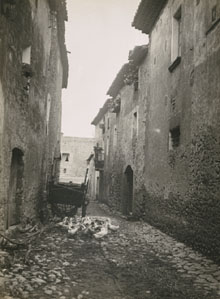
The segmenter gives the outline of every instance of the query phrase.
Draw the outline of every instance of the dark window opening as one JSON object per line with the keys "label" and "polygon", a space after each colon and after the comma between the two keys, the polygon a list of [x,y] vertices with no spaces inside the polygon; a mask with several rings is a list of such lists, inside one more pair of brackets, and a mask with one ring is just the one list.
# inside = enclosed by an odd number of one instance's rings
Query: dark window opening
{"label": "dark window opening", "polygon": [[137,113],[136,111],[133,115],[133,138],[136,138],[137,134]]}
{"label": "dark window opening", "polygon": [[107,122],[107,127],[109,130],[110,126],[110,121],[108,117]]}
{"label": "dark window opening", "polygon": [[63,173],[66,173],[66,168],[64,168],[63,171]]}
{"label": "dark window opening", "polygon": [[126,167],[123,183],[123,212],[125,215],[129,215],[132,214],[133,206],[133,171],[130,165]]}
{"label": "dark window opening", "polygon": [[62,156],[64,161],[67,162],[69,161],[69,158],[70,154],[68,153],[63,153]]}
{"label": "dark window opening", "polygon": [[12,225],[19,224],[21,221],[22,217],[22,213],[23,191],[23,184],[24,170],[23,153],[20,149],[16,148],[14,148],[12,152],[11,166],[10,171],[9,193],[7,205],[8,212],[7,210],[7,222],[6,224],[7,228]]}
{"label": "dark window opening", "polygon": [[169,135],[169,150],[171,150],[177,148],[180,144],[180,126],[178,126],[170,130]]}
{"label": "dark window opening", "polygon": [[38,0],[35,0],[35,7],[38,8]]}

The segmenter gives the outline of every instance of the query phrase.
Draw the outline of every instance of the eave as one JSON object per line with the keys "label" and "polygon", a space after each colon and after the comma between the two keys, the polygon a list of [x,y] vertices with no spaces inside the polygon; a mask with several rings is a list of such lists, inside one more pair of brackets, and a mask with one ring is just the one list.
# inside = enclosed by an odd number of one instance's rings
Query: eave
{"label": "eave", "polygon": [[141,30],[143,33],[150,34],[155,23],[161,11],[165,5],[167,1],[168,0],[142,0],[138,8],[133,21],[132,26],[139,30]]}
{"label": "eave", "polygon": [[109,108],[110,99],[107,99],[102,108],[101,107],[98,113],[91,123],[92,125],[96,125],[101,121],[103,117],[107,112]]}
{"label": "eave", "polygon": [[129,69],[129,63],[125,63],[127,64],[124,64],[116,76],[116,77],[110,87],[108,91],[107,90],[107,95],[111,96],[111,97],[115,98],[121,89],[125,84],[124,82],[125,76]]}

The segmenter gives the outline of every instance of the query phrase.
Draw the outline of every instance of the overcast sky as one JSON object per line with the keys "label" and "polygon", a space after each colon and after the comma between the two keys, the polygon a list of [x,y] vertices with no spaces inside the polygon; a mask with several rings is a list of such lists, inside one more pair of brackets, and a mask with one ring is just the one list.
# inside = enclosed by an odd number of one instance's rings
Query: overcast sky
{"label": "overcast sky", "polygon": [[66,38],[67,50],[71,52],[68,56],[69,60],[69,73],[68,88],[63,90],[62,103],[63,107],[62,120],[62,131],[65,136],[84,137],[94,137],[94,127],[90,124],[107,98],[106,93],[112,82],[123,64],[127,62],[129,50],[133,49],[135,45],[147,44],[147,35],[143,34],[139,31],[134,29],[131,25],[140,0],[67,0],[68,18],[66,25]]}

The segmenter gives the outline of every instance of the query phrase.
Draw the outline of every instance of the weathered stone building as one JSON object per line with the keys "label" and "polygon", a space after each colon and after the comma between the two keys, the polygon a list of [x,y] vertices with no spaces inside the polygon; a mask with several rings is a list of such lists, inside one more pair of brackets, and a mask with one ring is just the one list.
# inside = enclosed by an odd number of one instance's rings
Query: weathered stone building
{"label": "weathered stone building", "polygon": [[160,1],[160,6],[154,1],[146,0],[141,2],[132,25],[150,36],[148,55],[145,65],[148,75],[146,97],[147,108],[146,115],[145,170],[144,188],[137,197],[137,201],[144,201],[146,220],[155,225],[178,236],[181,240],[185,240],[207,253],[212,252],[219,254],[220,239],[217,233],[220,228],[220,138],[219,130],[220,126],[219,112],[220,108],[220,85],[218,81],[220,70],[220,1]]}
{"label": "weathered stone building", "polygon": [[[106,200],[110,205],[119,206],[124,213],[131,212],[135,215],[140,216],[150,223],[188,243],[208,254],[218,258],[220,241],[218,234],[220,227],[220,121],[219,115],[220,105],[220,86],[219,82],[220,68],[220,1],[195,1],[185,0],[165,1],[143,0],[140,4],[133,22],[133,26],[149,36],[149,42],[147,54],[139,67],[139,84],[136,97],[133,96],[132,85],[119,85],[120,72],[108,93],[115,100],[120,89],[121,109],[112,125],[117,127],[117,142],[116,149],[110,141],[109,155],[115,153],[115,157],[110,164],[109,172],[104,168],[105,187]],[[111,93],[112,87],[116,88],[117,93]],[[123,79],[127,79],[127,70]],[[131,204],[131,194],[133,199]],[[104,161],[105,165],[109,162]],[[136,133],[136,142],[134,137]]]}
{"label": "weathered stone building", "polygon": [[[139,109],[139,92],[138,94],[141,73],[140,70],[141,65],[147,53],[147,46],[139,46],[129,53],[129,62],[123,65],[112,84],[107,93],[111,98],[107,100],[91,124],[96,126],[96,144],[94,160],[96,165],[99,195],[96,197],[110,205],[120,209],[126,214],[132,213],[133,189],[133,185],[134,171],[136,171],[135,160],[138,143],[144,140],[143,133],[138,127],[139,112],[142,117],[143,109]],[[102,152],[102,156],[105,160],[100,164],[98,152]],[[141,133],[139,137],[139,130]]]}
{"label": "weathered stone building", "polygon": [[61,136],[61,153],[60,174],[59,181],[68,183],[69,182],[80,184],[84,182],[87,166],[87,160],[90,155],[93,151],[94,144],[94,140],[95,139],[91,138],[71,137],[65,136]]}
{"label": "weathered stone building", "polygon": [[[90,189],[95,190],[95,197],[97,200],[104,201],[107,196],[107,189],[109,185],[105,183],[104,178],[107,174],[106,168],[108,164],[111,168],[113,166],[109,163],[109,159],[110,137],[110,130],[113,126],[112,125],[114,120],[112,122],[112,117],[114,118],[114,114],[109,111],[110,99],[108,99],[104,104],[102,108],[101,108],[96,116],[93,120],[91,124],[95,126],[95,139],[94,156],[92,161],[90,161],[94,164],[95,172],[89,171],[93,173],[94,178],[90,179],[90,184],[93,184],[93,188],[91,185]],[[90,193],[89,196],[94,199],[94,195]],[[105,173],[104,171],[105,168]]]}
{"label": "weathered stone building", "polygon": [[[105,162],[105,185],[110,186],[105,194],[107,195],[108,199],[115,207],[119,208],[126,214],[132,213],[133,209],[134,185],[134,179],[137,175],[136,172],[141,170],[136,167],[137,150],[141,143],[144,139],[143,130],[142,131],[143,124],[139,125],[139,119],[143,120],[143,116],[144,108],[139,106],[140,96],[140,92],[139,92],[143,74],[141,71],[141,66],[147,54],[148,49],[147,46],[137,46],[129,54],[129,61],[127,64],[123,65],[108,91],[107,94],[112,97],[110,108],[112,113],[110,125],[108,129],[109,135],[109,141],[108,158]],[[121,200],[117,201],[119,197]]]}
{"label": "weathered stone building", "polygon": [[61,89],[67,87],[68,65],[64,36],[64,22],[67,18],[65,1],[29,0],[14,1],[4,0],[0,4],[0,114],[0,230],[6,229],[10,226],[21,222],[35,219],[43,212],[47,186],[48,182],[57,178],[60,155],[60,131],[61,109]]}

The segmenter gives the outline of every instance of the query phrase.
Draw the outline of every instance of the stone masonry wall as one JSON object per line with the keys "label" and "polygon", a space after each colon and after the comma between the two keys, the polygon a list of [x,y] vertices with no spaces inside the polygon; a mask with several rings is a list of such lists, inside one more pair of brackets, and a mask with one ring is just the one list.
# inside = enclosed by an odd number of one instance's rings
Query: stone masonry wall
{"label": "stone masonry wall", "polygon": [[138,99],[139,103],[138,108],[138,134],[136,146],[135,159],[135,163],[134,167],[135,171],[134,182],[134,202],[133,211],[134,215],[138,215],[138,217],[144,217],[145,215],[145,167],[146,140],[146,115],[148,111],[147,90],[148,82],[149,78],[149,70],[144,66],[148,64],[148,55],[143,62],[139,69],[139,80]]}
{"label": "stone masonry wall", "polygon": [[[145,218],[148,222],[175,236],[214,258],[219,259],[220,240],[217,233],[220,228],[220,186],[219,182],[220,140],[219,130],[220,126],[219,112],[220,106],[219,101],[220,93],[219,86],[220,28],[218,24],[212,28],[212,6],[217,3],[217,19],[220,11],[219,2],[213,1],[175,1],[168,1],[168,2],[154,26],[150,38],[148,57],[145,61],[144,66],[145,72],[149,72],[146,95],[146,112],[145,181],[141,195],[136,198],[136,206],[141,205],[143,201]],[[172,18],[181,4],[181,62],[171,73],[168,69],[171,64],[171,42]],[[173,149],[169,149],[169,130],[176,126],[180,126],[180,145]]]}
{"label": "stone masonry wall", "polygon": [[110,206],[118,209],[125,213],[126,213],[126,201],[127,199],[125,195],[125,171],[128,166],[132,167],[135,176],[135,159],[137,143],[139,142],[138,134],[138,124],[136,135],[133,131],[134,113],[137,113],[138,118],[138,98],[137,91],[134,91],[134,86],[133,85],[126,85],[120,90],[121,104],[120,112],[118,114],[112,113],[110,120],[109,133],[105,133],[109,136],[105,138],[105,144],[107,143],[106,138],[109,138],[109,151],[108,158],[105,154],[104,183],[105,202]]}
{"label": "stone masonry wall", "polygon": [[[7,12],[1,11],[0,16],[1,29],[0,30],[0,59],[1,63],[0,80],[2,87],[2,93],[0,96],[0,100],[4,107],[4,127],[0,132],[3,132],[2,141],[3,146],[2,151],[2,161],[3,161],[0,186],[0,214],[4,216],[1,217],[0,230],[7,228],[8,203],[8,196],[10,189],[10,171],[12,155],[12,150],[15,148],[19,149],[23,154],[24,171],[22,180],[21,221],[33,221],[38,215],[38,205],[45,189],[45,184],[41,184],[47,179],[47,157],[43,154],[46,152],[47,136],[46,128],[47,126],[47,99],[48,93],[52,93],[51,89],[58,83],[57,89],[61,88],[62,71],[60,72],[58,82],[53,82],[50,87],[47,83],[53,71],[49,68],[50,60],[52,36],[51,21],[51,15],[47,1],[32,1],[22,0]],[[30,63],[31,73],[30,79],[26,77],[22,72],[22,53],[27,47],[31,47]],[[60,91],[56,96],[55,103],[60,97]],[[57,60],[52,63],[57,65]],[[56,126],[53,130],[57,130]],[[54,141],[55,145],[57,140]]]}

